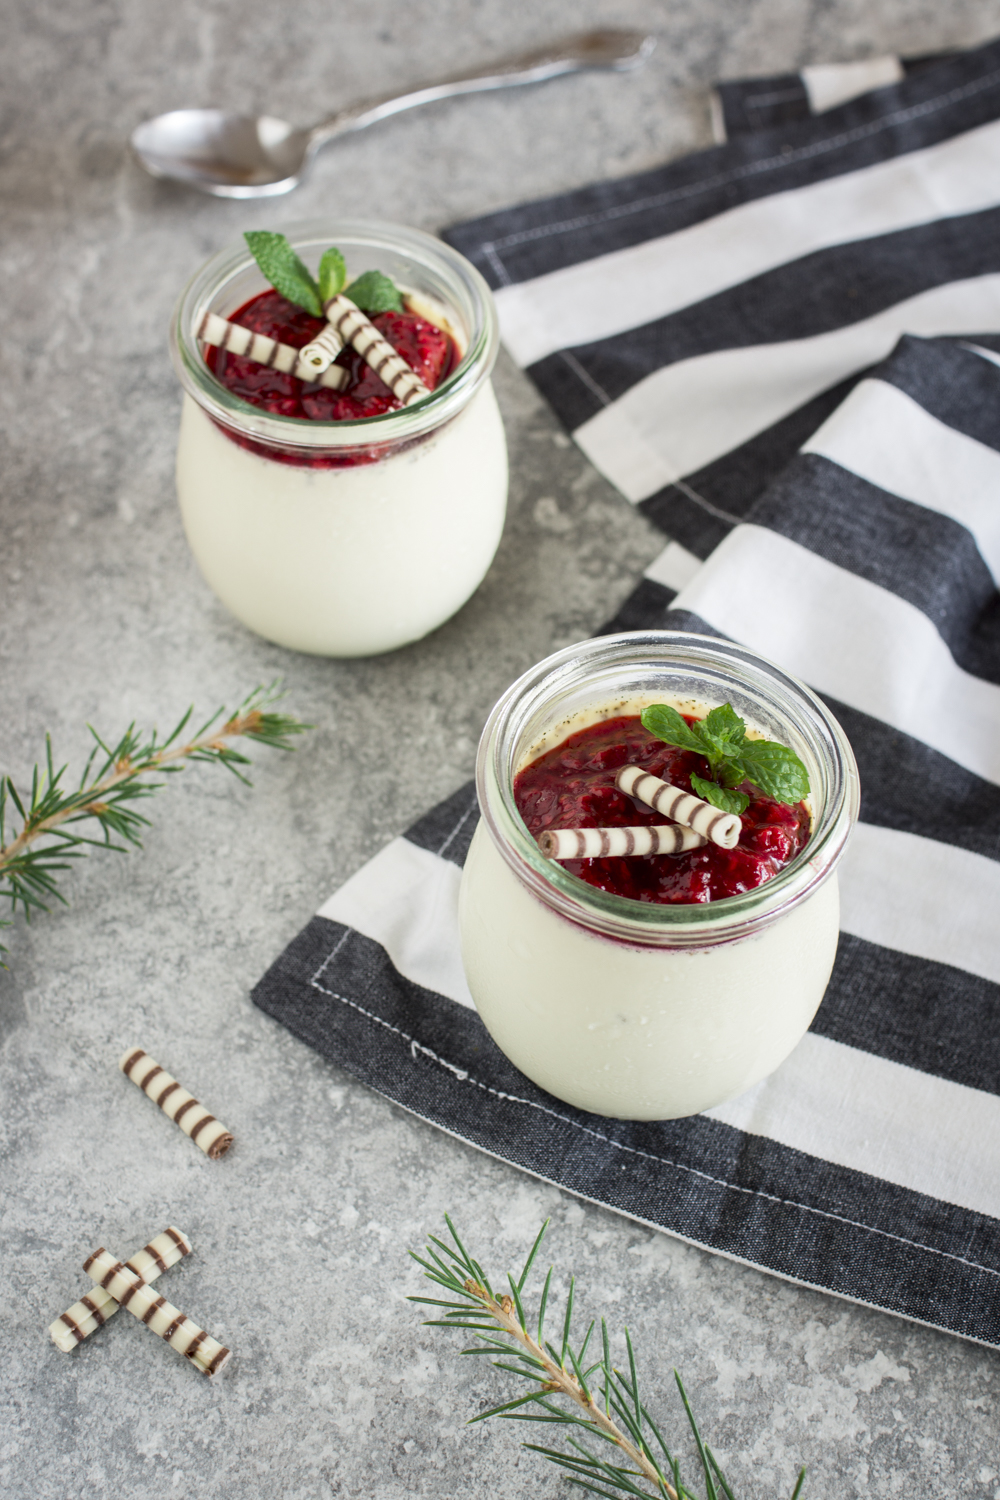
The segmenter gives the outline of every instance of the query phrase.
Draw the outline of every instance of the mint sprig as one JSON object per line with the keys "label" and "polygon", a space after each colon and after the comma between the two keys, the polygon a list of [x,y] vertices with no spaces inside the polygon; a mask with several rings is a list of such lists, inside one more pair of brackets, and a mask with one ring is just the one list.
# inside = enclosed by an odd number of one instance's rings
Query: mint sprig
{"label": "mint sprig", "polygon": [[389,277],[376,270],[368,270],[356,279],[346,290],[345,295],[367,314],[376,314],[389,311],[403,311],[403,302],[401,294]]}
{"label": "mint sprig", "polygon": [[346,263],[342,254],[334,246],[324,252],[319,265],[319,295],[324,306],[342,291],[347,279]]}
{"label": "mint sprig", "polygon": [[244,236],[252,254],[265,277],[282,296],[317,317],[323,317],[323,305],[316,282],[285,236],[279,233],[264,231],[248,231]]}
{"label": "mint sprig", "polygon": [[[342,253],[334,247],[327,248],[320,261],[317,282],[283,234],[267,231],[247,231],[244,236],[255,260],[266,278],[279,293],[316,317],[324,317],[324,305],[344,290],[347,279],[347,267]],[[373,314],[389,311],[404,311],[402,295],[390,278],[378,270],[368,270],[356,279],[346,290],[346,294],[364,313]]]}
{"label": "mint sprig", "polygon": [[669,744],[700,754],[708,759],[712,780],[692,774],[691,785],[697,796],[726,812],[741,814],[749,804],[749,796],[735,789],[746,780],[777,802],[793,806],[809,794],[810,786],[806,767],[793,751],[777,742],[747,738],[745,721],[727,703],[712,710],[705,718],[689,725],[677,710],[666,704],[651,705],[641,713],[641,722],[649,732]]}

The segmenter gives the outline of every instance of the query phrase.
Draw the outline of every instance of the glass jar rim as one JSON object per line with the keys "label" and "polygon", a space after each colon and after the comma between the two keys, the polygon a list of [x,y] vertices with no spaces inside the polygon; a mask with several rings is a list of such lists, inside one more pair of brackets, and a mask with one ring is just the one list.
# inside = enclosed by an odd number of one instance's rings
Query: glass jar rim
{"label": "glass jar rim", "polygon": [[[468,340],[461,361],[447,379],[426,397],[406,407],[363,419],[322,422],[265,412],[230,392],[214,375],[203,358],[195,333],[222,290],[241,274],[254,271],[256,264],[244,241],[230,244],[205,262],[188,282],[176,303],[170,326],[170,356],[182,387],[210,417],[235,432],[288,449],[344,449],[405,443],[438,427],[464,408],[492,372],[499,348],[498,320],[492,294],[485,280],[464,256],[425,231],[374,220],[330,218],[301,221],[285,226],[283,231],[298,251],[335,244],[349,250],[353,246],[400,255],[442,284],[452,300],[449,310],[466,317]],[[270,285],[259,272],[260,290]]]}
{"label": "glass jar rim", "polygon": [[[831,875],[843,852],[859,811],[858,773],[853,751],[841,726],[817,694],[768,659],[731,641],[686,631],[622,632],[573,644],[539,662],[508,688],[492,710],[480,741],[475,777],[481,812],[496,847],[522,884],[558,914],[593,931],[636,946],[701,948],[741,938],[763,929],[809,897]],[[805,848],[775,875],[751,891],[705,903],[679,904],[646,903],[596,889],[543,855],[517,809],[513,793],[520,741],[532,714],[601,673],[643,666],[665,668],[667,663],[728,678],[751,702],[755,694],[788,726],[811,767],[813,828]]]}

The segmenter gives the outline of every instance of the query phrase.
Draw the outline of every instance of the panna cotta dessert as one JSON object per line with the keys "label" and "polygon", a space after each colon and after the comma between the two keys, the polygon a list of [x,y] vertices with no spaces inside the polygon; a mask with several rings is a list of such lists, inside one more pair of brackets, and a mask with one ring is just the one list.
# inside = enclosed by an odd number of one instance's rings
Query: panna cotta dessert
{"label": "panna cotta dessert", "polygon": [[829,981],[840,929],[836,867],[858,813],[858,781],[853,754],[840,726],[812,691],[757,655],[732,643],[678,631],[608,636],[565,649],[525,674],[498,702],[483,733],[476,769],[482,816],[465,863],[460,894],[462,955],[470,990],[483,1021],[502,1051],[535,1083],[575,1107],[618,1119],[670,1119],[698,1113],[740,1093],[775,1069],[807,1031]]}
{"label": "panna cotta dessert", "polygon": [[224,604],[248,627],[280,645],[315,654],[350,657],[381,653],[419,639],[453,615],[481,583],[499,543],[506,510],[507,456],[502,423],[489,379],[499,345],[495,308],[487,285],[465,258],[428,234],[391,225],[335,220],[295,227],[286,235],[253,233],[206,264],[181,295],[171,329],[172,358],[185,392],[177,460],[177,491],[186,534],[205,579]]}

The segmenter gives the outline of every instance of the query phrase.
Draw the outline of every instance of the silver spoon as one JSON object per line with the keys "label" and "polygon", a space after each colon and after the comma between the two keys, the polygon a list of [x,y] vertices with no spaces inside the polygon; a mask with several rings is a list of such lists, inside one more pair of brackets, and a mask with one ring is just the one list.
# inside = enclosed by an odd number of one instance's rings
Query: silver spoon
{"label": "silver spoon", "polygon": [[154,176],[176,180],[220,197],[245,198],[277,195],[290,191],[301,181],[319,148],[338,136],[361,129],[404,110],[458,95],[533,83],[595,67],[623,71],[641,67],[655,46],[655,38],[637,31],[601,29],[488,67],[465,77],[448,79],[401,95],[383,96],[344,109],[310,128],[300,129],[272,116],[249,117],[210,109],[175,110],[145,122],[134,129],[130,142],[141,164]]}

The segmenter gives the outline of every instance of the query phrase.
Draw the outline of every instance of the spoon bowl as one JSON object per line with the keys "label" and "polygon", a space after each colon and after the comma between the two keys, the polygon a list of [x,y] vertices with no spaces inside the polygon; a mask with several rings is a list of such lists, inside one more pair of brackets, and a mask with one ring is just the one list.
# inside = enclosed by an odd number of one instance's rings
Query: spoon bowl
{"label": "spoon bowl", "polygon": [[136,127],[131,138],[132,149],[152,176],[180,181],[219,196],[240,197],[270,196],[289,191],[297,185],[311,156],[310,132],[271,116],[245,116],[212,109],[182,109],[163,114]]}
{"label": "spoon bowl", "polygon": [[401,95],[389,95],[349,107],[311,127],[301,129],[271,115],[248,116],[211,109],[178,109],[137,125],[130,138],[133,151],[144,168],[155,177],[177,181],[216,196],[232,198],[264,197],[287,193],[300,183],[319,147],[336,137],[362,128],[401,111],[462,94],[534,83],[591,68],[628,71],[641,67],[655,46],[655,38],[637,31],[603,30],[564,40],[555,46],[497,63],[476,73],[431,84]]}

